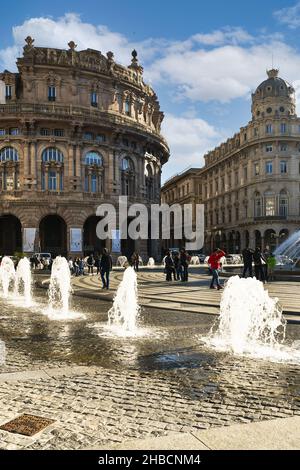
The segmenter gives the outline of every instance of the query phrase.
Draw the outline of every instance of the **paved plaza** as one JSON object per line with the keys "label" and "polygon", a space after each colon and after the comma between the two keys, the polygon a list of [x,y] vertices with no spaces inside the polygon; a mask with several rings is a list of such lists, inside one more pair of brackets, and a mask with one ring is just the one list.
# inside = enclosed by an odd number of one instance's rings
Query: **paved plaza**
{"label": "paved plaza", "polygon": [[[220,293],[207,291],[207,278],[194,272],[188,285],[173,283],[171,287],[165,283],[162,272],[143,272],[139,274],[139,291],[143,307],[141,321],[144,335],[136,338],[113,338],[108,335],[105,326],[110,302],[101,300],[99,296],[113,296],[113,291],[101,293],[98,277],[94,276],[73,279],[74,294],[72,308],[85,314],[85,318],[71,321],[51,321],[37,309],[28,312],[18,306],[13,311],[2,301],[0,312],[0,338],[6,345],[6,362],[0,366],[0,426],[22,414],[31,414],[54,420],[53,424],[31,437],[0,430],[0,449],[150,449],[269,448],[299,448],[299,419],[300,414],[299,389],[300,365],[268,362],[209,350],[201,341],[215,322]],[[282,298],[288,298],[289,291],[294,286],[280,283],[269,288]],[[289,342],[299,339],[298,325],[291,323],[287,328]],[[114,271],[112,278],[112,288],[116,287],[122,277],[122,271]],[[45,306],[44,290],[37,289],[40,305]],[[169,309],[165,308],[166,302],[170,302]]]}

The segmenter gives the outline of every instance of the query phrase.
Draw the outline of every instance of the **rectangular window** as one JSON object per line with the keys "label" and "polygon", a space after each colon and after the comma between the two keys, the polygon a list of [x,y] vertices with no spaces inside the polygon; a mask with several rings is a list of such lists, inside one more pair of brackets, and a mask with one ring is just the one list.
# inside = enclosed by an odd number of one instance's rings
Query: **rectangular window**
{"label": "rectangular window", "polygon": [[41,128],[40,130],[40,134],[43,136],[50,136],[51,134],[51,130],[46,128]]}
{"label": "rectangular window", "polygon": [[235,212],[236,212],[235,216],[237,217],[235,217],[237,222],[239,219],[239,209],[240,208],[236,207]]}
{"label": "rectangular window", "polygon": [[19,128],[10,128],[9,130],[9,134],[12,135],[19,135]]}
{"label": "rectangular window", "polygon": [[6,129],[0,129],[0,136],[6,135]]}
{"label": "rectangular window", "polygon": [[92,193],[96,193],[97,191],[97,176],[96,174],[92,174],[91,179],[91,191]]}
{"label": "rectangular window", "polygon": [[54,86],[49,86],[48,89],[48,101],[55,101],[56,97],[56,87]]}
{"label": "rectangular window", "polygon": [[273,146],[271,144],[267,144],[266,147],[266,152],[268,153],[273,151]]}
{"label": "rectangular window", "polygon": [[62,129],[54,129],[54,136],[63,137],[64,135],[64,130]]}
{"label": "rectangular window", "polygon": [[128,139],[124,138],[123,139],[123,145],[128,147],[129,145],[129,143]]}
{"label": "rectangular window", "polygon": [[283,143],[281,144],[280,145],[280,151],[287,151],[287,144]]}
{"label": "rectangular window", "polygon": [[286,133],[287,129],[287,127],[285,123],[281,123],[280,126],[280,132],[282,133]]}
{"label": "rectangular window", "polygon": [[259,133],[258,132],[258,128],[254,128],[254,137],[257,137]]}
{"label": "rectangular window", "polygon": [[131,115],[130,108],[130,101],[131,100],[127,99],[125,101],[125,114],[129,116]]}
{"label": "rectangular window", "polygon": [[247,167],[244,167],[244,182],[248,181],[247,180]]}
{"label": "rectangular window", "polygon": [[105,142],[106,140],[106,136],[102,134],[98,134],[96,137],[96,141],[99,142]]}
{"label": "rectangular window", "polygon": [[235,185],[237,186],[239,183],[239,176],[237,170],[235,173]]}
{"label": "rectangular window", "polygon": [[282,174],[286,174],[287,172],[287,161],[280,161],[280,173]]}
{"label": "rectangular window", "polygon": [[8,100],[12,99],[12,86],[10,85],[6,85],[5,88],[5,96],[6,100]]}
{"label": "rectangular window", "polygon": [[229,209],[228,212],[228,222],[231,223],[232,217],[231,209]]}
{"label": "rectangular window", "polygon": [[273,131],[272,124],[267,124],[266,127],[266,133],[268,134],[272,134]]}
{"label": "rectangular window", "polygon": [[98,106],[98,96],[96,92],[92,92],[91,95],[91,106],[96,107]]}
{"label": "rectangular window", "polygon": [[57,173],[54,171],[50,171],[48,175],[48,189],[51,190],[55,191],[57,188]]}
{"label": "rectangular window", "polygon": [[265,215],[270,217],[275,216],[275,206],[276,208],[275,201],[275,197],[273,196],[266,196],[265,201]]}
{"label": "rectangular window", "polygon": [[272,174],[273,172],[273,163],[272,161],[268,161],[267,163],[266,161],[266,174]]}
{"label": "rectangular window", "polygon": [[85,132],[83,136],[83,139],[86,140],[93,140],[94,138],[93,133],[89,132]]}

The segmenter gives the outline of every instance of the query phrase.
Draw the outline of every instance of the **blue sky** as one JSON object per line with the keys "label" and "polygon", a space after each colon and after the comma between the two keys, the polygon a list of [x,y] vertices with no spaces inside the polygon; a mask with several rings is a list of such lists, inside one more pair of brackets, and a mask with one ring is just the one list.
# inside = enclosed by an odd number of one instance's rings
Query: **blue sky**
{"label": "blue sky", "polygon": [[263,1],[253,0],[247,4],[236,1],[216,1],[187,0],[180,2],[165,0],[147,2],[128,0],[110,2],[101,0],[61,1],[53,0],[49,3],[37,1],[16,1],[13,5],[8,2],[1,5],[0,28],[0,67],[13,70],[15,58],[19,54],[27,34],[34,36],[36,45],[59,47],[66,47],[69,40],[74,40],[80,49],[89,47],[98,49],[105,53],[109,50],[114,51],[116,60],[126,65],[130,63],[130,52],[135,47],[138,51],[140,60],[145,69],[145,78],[156,90],[166,116],[163,125],[163,132],[170,143],[171,157],[163,172],[163,180],[190,166],[202,166],[204,153],[232,135],[250,120],[251,93],[265,77],[266,68],[271,68],[273,55],[274,65],[280,68],[280,75],[295,85],[300,102],[300,1]]}

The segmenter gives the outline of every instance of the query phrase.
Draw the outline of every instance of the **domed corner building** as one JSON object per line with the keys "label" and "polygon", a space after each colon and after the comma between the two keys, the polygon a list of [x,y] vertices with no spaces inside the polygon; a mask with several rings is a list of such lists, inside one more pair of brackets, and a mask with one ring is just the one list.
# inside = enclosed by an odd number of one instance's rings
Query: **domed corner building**
{"label": "domed corner building", "polygon": [[106,246],[116,257],[121,254],[129,256],[136,250],[142,257],[157,256],[160,252],[159,241],[139,240],[122,240],[114,245],[110,240],[100,240],[96,234],[96,226],[100,218],[96,216],[97,207],[104,203],[113,204],[118,213],[118,200],[121,195],[128,196],[128,203],[142,203],[148,206],[152,203],[159,203],[162,165],[169,159],[169,147],[160,132],[163,117],[156,94],[143,80],[143,68],[139,65],[136,51],[132,52],[131,66],[125,67],[115,63],[113,52],[108,52],[105,57],[101,52],[91,49],[77,51],[73,40],[68,44],[69,50],[35,47],[33,38],[27,37],[22,57],[17,60],[18,74],[5,70],[0,77],[0,254],[12,254],[17,251],[33,252],[38,251],[75,256],[100,251]]}
{"label": "domed corner building", "polygon": [[273,69],[267,72],[268,78],[260,84],[252,95],[252,117],[248,125],[241,127],[238,133],[205,155],[205,166],[201,169],[202,185],[202,201],[205,205],[205,250],[208,252],[217,246],[222,246],[230,253],[239,253],[247,246],[259,246],[272,251],[290,235],[300,228],[300,119],[296,113],[295,90],[288,82],[278,76],[279,70]]}

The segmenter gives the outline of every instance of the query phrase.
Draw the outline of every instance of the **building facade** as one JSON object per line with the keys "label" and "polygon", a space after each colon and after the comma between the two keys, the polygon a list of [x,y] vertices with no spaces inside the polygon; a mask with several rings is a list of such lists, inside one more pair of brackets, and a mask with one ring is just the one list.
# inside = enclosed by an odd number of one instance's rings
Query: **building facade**
{"label": "building facade", "polygon": [[[100,219],[96,214],[97,207],[104,203],[113,204],[118,212],[118,198],[122,195],[128,197],[128,204],[135,203],[151,204],[159,202],[161,167],[169,158],[169,147],[160,132],[163,117],[156,94],[143,80],[143,69],[138,62],[136,51],[132,52],[131,63],[127,68],[116,63],[112,51],[106,54],[90,49],[77,52],[75,43],[71,41],[67,50],[35,47],[33,38],[27,37],[22,57],[17,60],[18,74],[5,70],[0,76],[2,95],[0,107],[0,253],[12,254],[16,251],[46,251],[54,254],[81,255],[93,251],[99,251],[104,247],[112,248],[110,240],[100,240],[96,235],[96,226]],[[130,256],[135,249],[144,257],[157,256],[160,250],[159,244],[145,240],[122,240],[117,257],[120,253]]]}
{"label": "building facade", "polygon": [[203,200],[205,204],[206,247],[207,251],[218,245],[224,246],[228,252],[237,253],[247,246],[259,246],[263,249],[273,250],[288,236],[299,228],[300,220],[300,195],[299,191],[300,179],[300,119],[296,116],[295,93],[293,87],[278,76],[278,70],[269,70],[267,79],[260,84],[252,96],[252,119],[246,127],[242,127],[239,133],[205,156],[205,167],[202,174]]}
{"label": "building facade", "polygon": [[[205,252],[209,252],[216,247],[222,247],[229,253],[240,253],[245,246],[259,246],[263,249],[273,250],[290,235],[300,228],[300,120],[296,114],[295,92],[292,86],[278,76],[278,70],[268,70],[268,78],[260,84],[252,96],[252,120],[231,138],[205,155],[205,166],[198,170],[202,188],[202,195],[201,199],[205,206]],[[162,189],[163,194],[168,190],[165,185]]]}
{"label": "building facade", "polygon": [[[190,168],[169,179],[164,185],[162,189],[161,200],[162,204],[167,204],[171,206],[178,203],[182,207],[186,204],[191,204],[193,207],[192,222],[193,230],[195,230],[196,220],[195,206],[202,203],[202,190],[201,171],[197,168]],[[177,239],[174,227],[174,216],[171,211],[170,218],[170,237],[162,240],[162,249],[165,251],[171,248],[180,248],[185,247],[186,241],[184,235],[184,227],[179,227],[183,237]]]}

